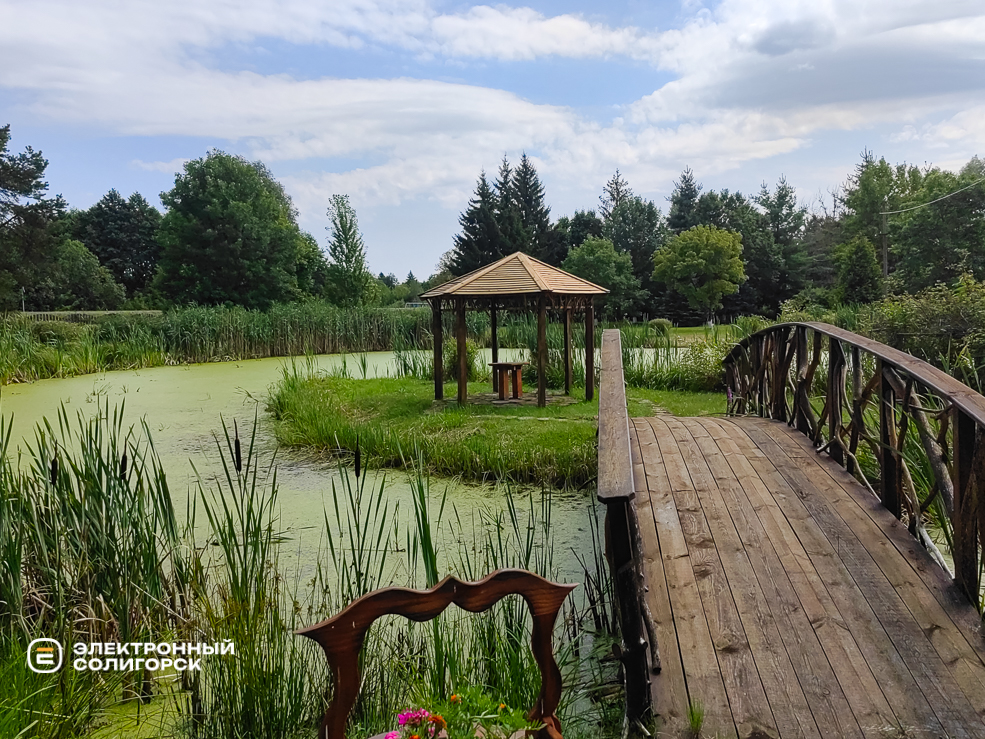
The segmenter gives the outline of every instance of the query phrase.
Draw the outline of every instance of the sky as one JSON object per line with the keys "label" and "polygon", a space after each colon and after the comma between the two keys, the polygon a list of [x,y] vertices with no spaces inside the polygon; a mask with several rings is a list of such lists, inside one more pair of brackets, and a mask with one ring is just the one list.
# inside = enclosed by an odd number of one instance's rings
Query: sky
{"label": "sky", "polygon": [[184,163],[216,148],[264,162],[292,196],[302,226],[326,246],[330,195],[345,192],[355,207],[372,271],[427,277],[451,244],[480,172],[495,173],[504,155],[515,162],[524,152],[534,159],[554,218],[596,206],[603,185],[618,168],[634,190],[666,210],[674,182],[688,166],[705,188],[755,193],[784,175],[807,207],[828,206],[866,149],[891,161],[958,169],[974,155],[985,155],[985,3],[980,0],[678,0],[674,2],[556,0],[494,5],[415,0],[0,0],[0,124],[12,124],[12,152],[31,146],[45,154],[50,192],[62,194],[72,207],[87,208],[113,187],[126,196],[137,190],[157,206]]}

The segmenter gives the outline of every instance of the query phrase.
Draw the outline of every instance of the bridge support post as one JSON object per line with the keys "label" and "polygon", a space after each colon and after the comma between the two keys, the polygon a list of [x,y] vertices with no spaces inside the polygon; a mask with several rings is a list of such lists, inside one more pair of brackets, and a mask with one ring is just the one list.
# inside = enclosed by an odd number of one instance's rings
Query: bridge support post
{"label": "bridge support post", "polygon": [[896,452],[897,434],[895,412],[896,394],[891,383],[887,377],[883,361],[879,358],[876,370],[879,374],[880,398],[880,428],[881,464],[880,496],[883,504],[898,520],[902,517],[902,469]]}
{"label": "bridge support post", "polygon": [[846,363],[844,351],[840,341],[829,337],[828,400],[828,452],[835,461],[844,466],[845,459],[840,434],[842,426],[842,413],[845,388],[845,374]]}
{"label": "bridge support post", "polygon": [[980,588],[978,554],[980,517],[982,512],[983,465],[985,448],[975,422],[969,415],[955,408],[952,415],[953,443],[953,486],[954,490],[953,541],[954,578],[956,583],[971,599],[977,606]]}

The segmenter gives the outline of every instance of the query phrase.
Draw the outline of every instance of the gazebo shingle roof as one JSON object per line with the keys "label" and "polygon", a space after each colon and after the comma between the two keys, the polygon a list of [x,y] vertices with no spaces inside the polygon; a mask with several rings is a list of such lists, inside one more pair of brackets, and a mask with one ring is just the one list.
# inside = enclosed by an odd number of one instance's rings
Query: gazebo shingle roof
{"label": "gazebo shingle roof", "polygon": [[493,263],[431,289],[421,295],[422,299],[465,297],[485,297],[549,293],[563,295],[603,295],[609,293],[607,289],[540,261],[522,252],[516,252]]}

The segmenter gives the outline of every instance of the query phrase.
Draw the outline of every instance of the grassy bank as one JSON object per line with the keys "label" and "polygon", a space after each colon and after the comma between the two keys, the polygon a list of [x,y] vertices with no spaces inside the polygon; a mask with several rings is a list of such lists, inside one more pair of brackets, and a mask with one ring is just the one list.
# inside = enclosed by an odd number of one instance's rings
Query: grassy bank
{"label": "grassy bank", "polygon": [[[598,400],[546,407],[471,405],[460,407],[453,401],[434,404],[432,383],[414,378],[359,380],[335,376],[314,376],[296,368],[286,371],[270,397],[270,408],[278,421],[277,438],[283,444],[351,456],[358,445],[363,465],[400,468],[409,464],[412,449],[419,449],[424,464],[435,473],[478,480],[499,478],[550,485],[579,487],[595,479],[597,468],[595,439]],[[724,399],[719,393],[690,393],[629,388],[630,413],[649,416],[662,410],[684,415],[723,413]],[[469,393],[491,392],[485,383],[469,383]],[[456,388],[452,383],[445,388],[445,398],[455,398]],[[585,391],[577,387],[573,392],[576,398]]]}

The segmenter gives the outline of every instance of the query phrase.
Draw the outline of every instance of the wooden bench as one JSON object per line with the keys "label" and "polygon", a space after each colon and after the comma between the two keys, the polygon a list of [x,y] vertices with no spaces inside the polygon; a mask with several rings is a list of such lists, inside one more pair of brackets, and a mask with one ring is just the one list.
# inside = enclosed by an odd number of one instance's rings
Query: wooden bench
{"label": "wooden bench", "polygon": [[498,390],[500,400],[506,400],[507,386],[508,377],[512,376],[512,399],[519,399],[522,395],[522,367],[529,364],[529,362],[503,362],[501,361],[488,363],[492,367],[494,387]]}
{"label": "wooden bench", "polygon": [[396,614],[420,622],[432,620],[453,603],[473,613],[483,612],[507,595],[518,594],[524,598],[532,614],[532,651],[541,673],[542,682],[539,697],[527,717],[544,725],[537,733],[538,739],[562,739],[556,711],[561,697],[561,675],[553,653],[552,638],[556,620],[563,601],[577,585],[553,583],[531,572],[515,569],[496,570],[479,582],[463,582],[453,577],[447,577],[431,590],[421,591],[404,588],[386,588],[371,592],[355,600],[334,617],[297,632],[317,642],[325,652],[334,682],[333,696],[319,729],[318,739],[345,739],[345,727],[350,711],[356,700],[361,680],[358,659],[368,629],[381,615]]}

